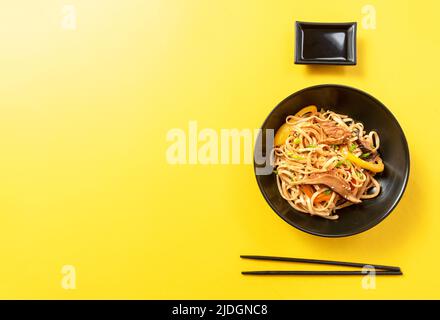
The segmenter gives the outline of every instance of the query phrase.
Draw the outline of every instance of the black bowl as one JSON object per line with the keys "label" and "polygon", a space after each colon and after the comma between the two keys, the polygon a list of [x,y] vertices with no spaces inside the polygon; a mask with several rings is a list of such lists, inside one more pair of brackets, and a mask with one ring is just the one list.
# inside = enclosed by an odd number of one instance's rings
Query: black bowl
{"label": "black bowl", "polygon": [[294,114],[305,106],[313,104],[339,113],[348,115],[354,119],[363,123],[367,131],[374,130],[380,135],[380,153],[385,165],[385,170],[376,177],[381,185],[382,189],[378,197],[363,202],[337,211],[339,220],[329,220],[297,211],[290,206],[280,195],[277,186],[275,174],[257,174],[258,168],[262,166],[255,149],[254,169],[259,187],[266,201],[279,216],[294,227],[311,234],[328,237],[340,237],[352,235],[368,230],[384,219],[395,208],[404,192],[409,176],[410,160],[407,142],[401,127],[391,112],[379,100],[364,92],[347,86],[337,85],[319,85],[303,89],[289,96],[275,107],[264,122],[256,145],[262,144],[262,155],[265,156],[265,135],[261,135],[267,128],[276,130],[285,122],[286,116]]}

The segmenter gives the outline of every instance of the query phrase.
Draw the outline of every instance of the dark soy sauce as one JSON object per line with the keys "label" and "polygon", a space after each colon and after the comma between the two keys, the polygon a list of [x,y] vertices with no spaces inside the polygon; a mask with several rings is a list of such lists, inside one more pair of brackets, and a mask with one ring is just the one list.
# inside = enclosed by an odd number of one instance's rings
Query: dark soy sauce
{"label": "dark soy sauce", "polygon": [[302,59],[306,60],[309,59],[320,59],[340,61],[347,61],[347,28],[323,28],[311,27],[303,29],[303,46]]}

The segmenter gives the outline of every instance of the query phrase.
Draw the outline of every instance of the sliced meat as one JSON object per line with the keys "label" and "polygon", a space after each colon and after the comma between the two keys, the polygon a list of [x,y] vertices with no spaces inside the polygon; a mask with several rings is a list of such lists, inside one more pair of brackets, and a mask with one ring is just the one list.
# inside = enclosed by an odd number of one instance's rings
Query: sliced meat
{"label": "sliced meat", "polygon": [[303,184],[322,184],[327,186],[335,192],[337,193],[347,200],[354,203],[359,203],[362,201],[356,197],[351,193],[351,189],[349,183],[333,174],[326,173],[324,174],[317,174],[310,177],[302,181]]}
{"label": "sliced meat", "polygon": [[319,142],[321,143],[333,145],[337,145],[344,144],[346,142],[346,138],[328,138],[328,137],[323,140]]}
{"label": "sliced meat", "polygon": [[339,144],[343,143],[352,136],[349,130],[340,126],[337,125],[333,122],[328,121],[326,122],[319,123],[322,129],[326,136],[326,138],[322,141],[320,142],[324,143],[335,144]]}

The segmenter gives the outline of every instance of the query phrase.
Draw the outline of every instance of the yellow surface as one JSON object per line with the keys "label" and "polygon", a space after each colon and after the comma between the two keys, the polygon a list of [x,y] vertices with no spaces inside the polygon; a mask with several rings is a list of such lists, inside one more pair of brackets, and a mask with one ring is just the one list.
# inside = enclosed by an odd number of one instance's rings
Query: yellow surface
{"label": "yellow surface", "polygon": [[[293,65],[294,21],[362,21],[363,1],[172,1],[168,0],[128,1],[69,1],[77,10],[77,30],[66,30],[61,27],[63,1],[12,1],[0,0],[0,147],[0,298],[302,298],[440,298],[438,268],[440,261],[439,158],[439,63],[440,49],[438,15],[440,4],[436,1],[369,1],[377,10],[377,29],[358,31],[358,65],[354,67],[310,67]],[[170,165],[165,161],[166,134],[170,128],[187,129],[189,120],[197,120],[200,128],[257,128],[272,108],[286,96],[304,87],[322,83],[340,83],[360,88],[380,99],[392,110],[405,131],[411,151],[411,178],[404,197],[396,210],[378,226],[362,234],[342,239],[326,239],[305,234],[287,225],[271,211],[258,190],[251,165]],[[247,253],[363,261],[402,266],[404,277],[377,278],[375,290],[362,290],[360,278],[270,278],[242,277],[239,272],[244,269],[294,267],[287,265],[241,261],[238,256]],[[63,265],[73,265],[76,270],[76,290],[66,290],[61,286]]]}

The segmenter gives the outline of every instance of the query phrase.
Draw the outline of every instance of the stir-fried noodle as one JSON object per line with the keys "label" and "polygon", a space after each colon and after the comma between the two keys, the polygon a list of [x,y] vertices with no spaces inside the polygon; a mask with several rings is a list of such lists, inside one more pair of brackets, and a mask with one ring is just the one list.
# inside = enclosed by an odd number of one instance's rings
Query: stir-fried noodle
{"label": "stir-fried noodle", "polygon": [[277,182],[280,193],[295,210],[330,219],[337,219],[336,210],[358,203],[365,199],[375,198],[380,192],[380,185],[374,177],[376,173],[383,171],[384,167],[383,163],[378,152],[380,142],[378,134],[374,131],[366,132],[362,123],[355,121],[346,115],[338,114],[331,111],[318,111],[315,106],[307,106],[295,115],[288,116],[285,123],[275,134],[274,163]]}

